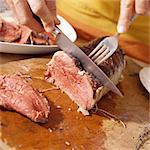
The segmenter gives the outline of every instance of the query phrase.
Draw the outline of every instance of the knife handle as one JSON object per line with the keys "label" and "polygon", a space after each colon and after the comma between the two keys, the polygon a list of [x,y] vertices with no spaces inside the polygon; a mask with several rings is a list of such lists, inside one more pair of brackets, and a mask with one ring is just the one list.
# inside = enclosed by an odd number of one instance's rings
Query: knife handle
{"label": "knife handle", "polygon": [[[55,37],[62,32],[61,31],[58,27],[55,27],[53,31],[52,32],[52,33]],[[38,21],[43,28],[42,20],[41,22],[41,20],[38,16],[33,13],[32,14],[34,18],[34,20],[35,18],[37,22]]]}
{"label": "knife handle", "polygon": [[56,26],[52,32],[53,36],[57,37],[57,35],[61,33],[61,30],[58,28]]}

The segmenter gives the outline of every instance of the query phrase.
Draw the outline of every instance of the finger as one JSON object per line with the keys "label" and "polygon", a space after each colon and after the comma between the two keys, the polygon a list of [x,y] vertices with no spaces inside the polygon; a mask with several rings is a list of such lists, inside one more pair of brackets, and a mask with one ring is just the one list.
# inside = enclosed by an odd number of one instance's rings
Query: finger
{"label": "finger", "polygon": [[47,6],[53,17],[55,24],[58,25],[60,24],[60,22],[56,15],[56,0],[45,0]]}
{"label": "finger", "polygon": [[37,1],[33,0],[27,0],[31,8],[31,9],[33,12],[35,14],[40,18],[43,24],[44,28],[47,32],[49,32],[53,31],[54,27],[54,21],[51,13],[46,5],[45,1],[43,0],[35,0]]}
{"label": "finger", "polygon": [[16,18],[17,20],[17,16],[15,8],[12,0],[5,0],[6,4],[13,13],[13,14]]}
{"label": "finger", "polygon": [[5,0],[5,2],[10,9],[14,11],[15,10],[14,5],[12,1],[13,0]]}
{"label": "finger", "polygon": [[132,15],[133,17],[134,11],[134,0],[121,0],[120,13],[119,19],[117,27],[117,29],[119,33],[123,33],[127,31],[130,25],[131,19]]}
{"label": "finger", "polygon": [[42,32],[43,30],[42,26],[33,18],[32,13],[30,9],[26,0],[13,0],[13,2],[17,16],[18,20],[20,24],[25,25],[32,29],[33,30],[34,30],[38,32]]}
{"label": "finger", "polygon": [[135,10],[137,14],[141,15],[148,14],[148,11],[150,11],[150,1],[148,0],[135,0]]}
{"label": "finger", "polygon": [[2,27],[2,18],[0,16],[0,31]]}

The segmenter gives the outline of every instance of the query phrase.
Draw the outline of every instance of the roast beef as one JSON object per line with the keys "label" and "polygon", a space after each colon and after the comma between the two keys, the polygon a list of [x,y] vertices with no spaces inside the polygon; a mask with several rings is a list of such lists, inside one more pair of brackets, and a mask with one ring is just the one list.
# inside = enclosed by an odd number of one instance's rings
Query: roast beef
{"label": "roast beef", "polygon": [[50,108],[47,99],[43,96],[34,88],[22,77],[20,75],[14,74],[16,75],[0,75],[0,106],[2,106],[7,109],[12,110],[14,110],[26,116],[32,120],[36,122],[45,123],[48,119],[49,114],[50,112]]}
{"label": "roast beef", "polygon": [[[79,109],[77,109],[86,115],[90,114],[86,111],[92,109],[96,102],[100,100],[102,96],[108,92],[108,89],[103,86],[99,80],[94,77],[94,75],[89,73],[84,70],[78,59],[74,58],[74,57],[69,55],[62,51],[57,51],[54,55],[48,64],[48,68],[45,74],[45,78],[48,82],[53,83],[58,87],[64,91],[79,107]],[[101,64],[99,66],[115,84],[118,84],[121,75],[125,65],[124,56],[123,51],[118,48],[117,50],[111,57]],[[88,45],[82,47],[81,49],[88,55],[96,46],[102,39],[98,39],[89,43]]]}
{"label": "roast beef", "polygon": [[33,31],[29,28],[27,26],[21,25],[16,25],[5,21],[1,19],[0,20],[0,41],[5,42],[12,42],[21,44],[25,44],[42,45],[54,45],[55,43],[54,37],[49,33],[44,32],[42,33],[37,33]]}
{"label": "roast beef", "polygon": [[0,19],[0,41],[8,42],[12,42],[20,38],[21,36],[21,31],[19,26],[6,22],[5,21]]}

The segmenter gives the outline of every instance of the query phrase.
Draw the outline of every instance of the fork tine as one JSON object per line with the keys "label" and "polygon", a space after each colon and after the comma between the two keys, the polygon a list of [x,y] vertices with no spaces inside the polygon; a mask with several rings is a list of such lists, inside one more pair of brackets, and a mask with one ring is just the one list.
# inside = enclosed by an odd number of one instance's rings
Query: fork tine
{"label": "fork tine", "polygon": [[114,53],[110,51],[107,55],[102,58],[102,59],[96,64],[99,65],[107,59]]}
{"label": "fork tine", "polygon": [[110,57],[114,52],[115,51],[110,51],[107,55],[98,62],[97,65],[101,64],[101,63]]}
{"label": "fork tine", "polygon": [[109,50],[108,46],[107,49],[96,59],[94,61],[98,66],[99,62],[102,62],[100,61],[104,59],[102,58],[108,56]]}
{"label": "fork tine", "polygon": [[95,55],[92,55],[94,56],[90,59],[95,60],[98,56],[99,58],[100,54],[104,52],[104,50],[108,47],[105,45],[103,45],[98,51]]}
{"label": "fork tine", "polygon": [[100,42],[95,48],[88,56],[90,57],[94,55],[99,49],[102,45],[103,43]]}

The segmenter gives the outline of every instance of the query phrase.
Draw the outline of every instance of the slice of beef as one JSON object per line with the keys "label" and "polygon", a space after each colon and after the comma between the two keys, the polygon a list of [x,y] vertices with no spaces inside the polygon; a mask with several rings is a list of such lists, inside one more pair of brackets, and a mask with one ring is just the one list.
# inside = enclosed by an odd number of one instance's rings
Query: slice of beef
{"label": "slice of beef", "polygon": [[5,21],[1,19],[0,20],[0,41],[5,42],[13,42],[21,44],[25,44],[42,45],[54,45],[55,43],[54,37],[49,33],[44,32],[42,33],[38,33],[34,32],[29,28],[27,26],[21,25],[19,26]]}
{"label": "slice of beef", "polygon": [[54,37],[52,35],[45,32],[44,33],[40,33],[32,32],[30,36],[31,44],[38,45],[54,45],[55,43]]}
{"label": "slice of beef", "polygon": [[24,44],[31,44],[30,38],[32,31],[31,29],[26,26],[22,25],[20,26],[21,30],[21,35],[20,40],[19,38],[16,42],[15,40],[15,43]]}
{"label": "slice of beef", "polygon": [[0,20],[0,41],[5,42],[12,42],[20,38],[21,36],[21,32],[20,27],[11,23],[5,21],[1,19]]}
{"label": "slice of beef", "polygon": [[50,112],[50,108],[47,99],[43,96],[27,82],[24,78],[19,75],[15,74],[16,75],[0,75],[0,106],[2,106],[7,109],[12,110],[14,110],[26,116],[32,120],[36,122],[45,123],[48,119],[49,114]]}
{"label": "slice of beef", "polygon": [[[108,92],[108,89],[103,86],[99,80],[95,78],[93,74],[90,74],[84,70],[78,59],[75,58],[66,54],[66,53],[62,51],[57,51],[54,55],[51,60],[48,64],[48,68],[46,73],[45,75],[45,79],[49,82],[53,83],[58,87],[64,91],[79,107],[79,111],[81,111],[86,115],[88,115],[88,111],[85,110],[91,110],[94,105],[102,96]],[[118,49],[111,57],[101,64],[99,66],[108,76],[115,84],[118,84],[119,80],[120,77],[124,68],[125,61],[124,60],[124,55],[122,51],[123,50]],[[89,43],[89,44],[81,48],[88,55],[96,46],[102,39],[98,39]]]}
{"label": "slice of beef", "polygon": [[49,41],[49,37],[45,34],[39,33],[34,32],[29,28],[26,26],[22,25],[20,26],[21,30],[21,35],[20,40],[19,38],[16,42],[15,40],[15,43],[24,44],[40,45],[50,45]]}

